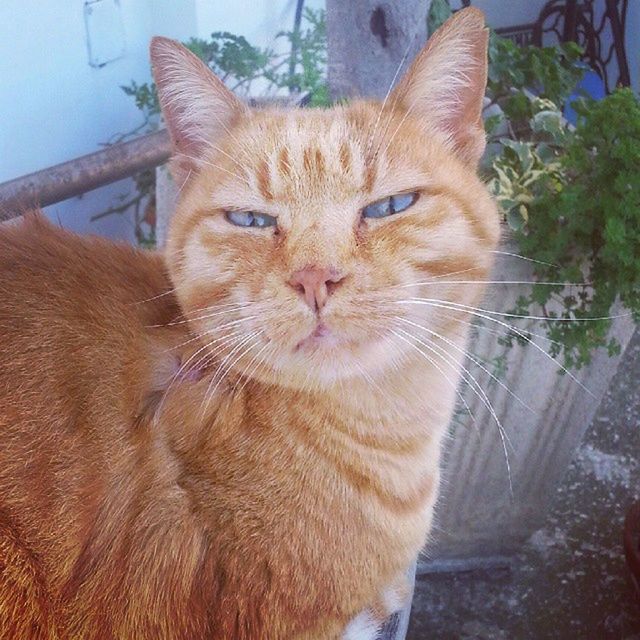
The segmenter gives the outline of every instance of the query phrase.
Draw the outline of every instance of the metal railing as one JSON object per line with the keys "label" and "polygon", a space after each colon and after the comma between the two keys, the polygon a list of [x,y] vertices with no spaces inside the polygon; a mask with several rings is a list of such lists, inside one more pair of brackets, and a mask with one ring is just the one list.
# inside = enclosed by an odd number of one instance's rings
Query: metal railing
{"label": "metal railing", "polygon": [[167,161],[172,151],[167,131],[163,129],[126,142],[112,145],[100,151],[83,156],[10,181],[0,184],[0,221],[6,220],[16,217],[33,208],[48,206],[133,175],[141,171],[155,167]]}

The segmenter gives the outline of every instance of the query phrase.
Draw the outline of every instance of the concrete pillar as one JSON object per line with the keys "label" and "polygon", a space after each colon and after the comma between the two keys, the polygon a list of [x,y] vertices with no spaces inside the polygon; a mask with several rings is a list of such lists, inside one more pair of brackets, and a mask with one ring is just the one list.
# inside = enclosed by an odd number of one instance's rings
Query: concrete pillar
{"label": "concrete pillar", "polygon": [[156,244],[159,249],[165,246],[169,223],[175,209],[177,197],[177,190],[168,169],[167,165],[162,165],[156,168]]}

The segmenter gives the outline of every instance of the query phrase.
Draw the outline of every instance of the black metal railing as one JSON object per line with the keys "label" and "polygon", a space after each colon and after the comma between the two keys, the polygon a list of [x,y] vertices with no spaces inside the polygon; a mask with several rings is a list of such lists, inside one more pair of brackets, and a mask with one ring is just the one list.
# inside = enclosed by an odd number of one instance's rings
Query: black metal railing
{"label": "black metal railing", "polygon": [[[630,86],[630,77],[625,42],[625,33],[628,5],[628,0],[551,0],[545,4],[536,23],[537,33],[536,37],[542,45],[546,36],[551,36],[562,42],[575,41],[584,48],[583,58],[601,77],[608,94],[617,86]],[[604,43],[610,39],[608,46]]]}
{"label": "black metal railing", "polygon": [[[512,40],[520,46],[530,45],[541,46],[570,41],[578,43],[584,50],[583,58],[600,76],[604,84],[606,92],[610,93],[616,86],[630,86],[630,77],[625,42],[625,33],[628,5],[628,0],[549,0],[543,7],[536,22],[497,28],[496,33]],[[472,0],[463,0],[463,6],[470,6]],[[606,45],[607,35],[611,41]]]}

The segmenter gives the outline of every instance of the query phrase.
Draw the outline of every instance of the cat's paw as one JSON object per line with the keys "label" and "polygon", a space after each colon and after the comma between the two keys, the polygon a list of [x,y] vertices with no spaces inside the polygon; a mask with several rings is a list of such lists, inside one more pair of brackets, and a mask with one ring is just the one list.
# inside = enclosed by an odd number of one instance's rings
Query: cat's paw
{"label": "cat's paw", "polygon": [[343,633],[342,640],[376,640],[386,620],[396,613],[402,610],[407,604],[411,594],[411,589],[408,583],[406,576],[402,575],[380,593],[375,602],[367,609],[358,615],[348,624]]}

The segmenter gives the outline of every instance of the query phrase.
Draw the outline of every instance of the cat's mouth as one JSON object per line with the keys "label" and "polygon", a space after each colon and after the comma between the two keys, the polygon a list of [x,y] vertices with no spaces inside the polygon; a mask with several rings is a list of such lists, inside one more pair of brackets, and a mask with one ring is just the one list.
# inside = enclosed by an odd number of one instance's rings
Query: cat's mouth
{"label": "cat's mouth", "polygon": [[312,351],[321,348],[329,348],[339,346],[347,341],[324,323],[320,321],[312,332],[305,338],[298,342],[294,349],[296,352],[301,351]]}

